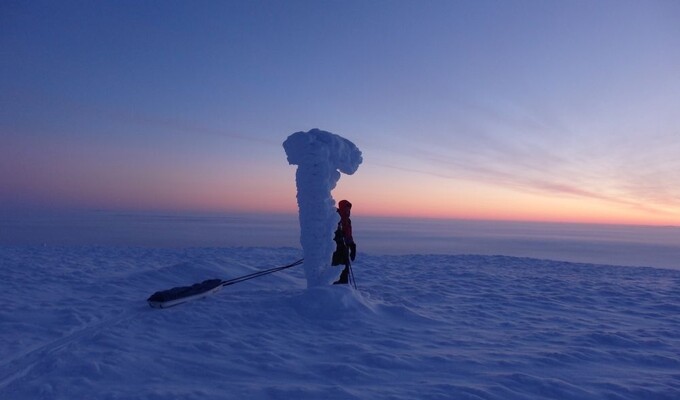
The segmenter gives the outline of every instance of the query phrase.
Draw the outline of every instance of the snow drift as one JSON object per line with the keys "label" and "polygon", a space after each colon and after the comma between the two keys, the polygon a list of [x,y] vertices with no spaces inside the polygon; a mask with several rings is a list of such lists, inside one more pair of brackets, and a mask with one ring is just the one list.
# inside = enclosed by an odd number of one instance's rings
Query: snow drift
{"label": "snow drift", "polygon": [[646,268],[615,267],[496,256],[363,256],[355,269],[359,292],[337,284],[307,289],[303,269],[295,268],[227,287],[216,295],[162,311],[149,308],[145,300],[151,291],[217,276],[229,279],[281,264],[282,260],[301,258],[300,249],[228,248],[158,249],[99,247],[0,247],[0,399],[24,400],[121,399],[143,400],[176,399],[217,400],[243,399],[352,400],[432,400],[439,399],[512,400],[572,399],[577,400],[668,400],[680,398],[680,271]]}

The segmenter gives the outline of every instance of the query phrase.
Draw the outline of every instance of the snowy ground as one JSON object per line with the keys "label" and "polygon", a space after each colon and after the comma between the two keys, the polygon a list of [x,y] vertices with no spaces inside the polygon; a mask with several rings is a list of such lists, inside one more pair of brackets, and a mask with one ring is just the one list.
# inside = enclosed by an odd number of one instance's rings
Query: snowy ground
{"label": "snowy ground", "polygon": [[166,310],[151,309],[144,301],[152,292],[216,277],[226,279],[300,259],[300,249],[235,248],[157,249],[101,247],[0,247],[0,399],[550,399],[680,399],[680,271],[648,268],[600,266],[497,256],[372,256],[360,253],[355,268],[359,291],[337,286],[306,291],[302,268],[298,267],[229,287],[214,296]]}

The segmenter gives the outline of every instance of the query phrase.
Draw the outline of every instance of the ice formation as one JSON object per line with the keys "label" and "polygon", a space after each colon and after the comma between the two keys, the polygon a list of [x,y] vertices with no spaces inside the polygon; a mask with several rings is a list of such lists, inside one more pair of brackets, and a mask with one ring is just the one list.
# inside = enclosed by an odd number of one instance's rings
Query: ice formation
{"label": "ice formation", "polygon": [[301,243],[305,259],[304,266],[308,287],[321,286],[329,283],[333,276],[330,265],[334,245],[333,233],[338,221],[338,216],[335,210],[335,202],[331,193],[340,178],[340,172],[351,175],[357,170],[362,161],[362,153],[352,142],[338,135],[317,129],[313,129],[307,132],[295,132],[283,142],[289,164],[298,166],[296,173],[297,198],[301,231]]}

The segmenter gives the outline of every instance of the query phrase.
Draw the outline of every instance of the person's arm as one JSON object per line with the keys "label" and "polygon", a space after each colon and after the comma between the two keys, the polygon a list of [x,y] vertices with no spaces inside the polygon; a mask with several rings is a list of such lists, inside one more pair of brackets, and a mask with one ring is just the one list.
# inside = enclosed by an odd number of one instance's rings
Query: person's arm
{"label": "person's arm", "polygon": [[353,239],[352,235],[352,231],[351,220],[347,219],[347,223],[343,224],[343,231],[345,238],[345,242],[349,250],[350,261],[354,261],[356,257],[356,245]]}

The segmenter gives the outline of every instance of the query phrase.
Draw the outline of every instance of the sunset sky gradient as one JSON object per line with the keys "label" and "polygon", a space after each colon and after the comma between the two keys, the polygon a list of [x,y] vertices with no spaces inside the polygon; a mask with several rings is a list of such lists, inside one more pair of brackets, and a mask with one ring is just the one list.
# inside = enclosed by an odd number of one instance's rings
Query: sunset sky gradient
{"label": "sunset sky gradient", "polygon": [[351,198],[359,215],[680,225],[680,2],[676,1],[524,1],[6,1],[0,2],[0,209],[80,209],[236,212],[296,212],[294,166],[288,166],[281,143],[293,132],[318,128],[344,136],[361,148],[365,161],[354,176],[342,176],[334,198]]}

